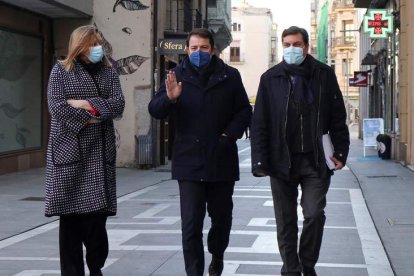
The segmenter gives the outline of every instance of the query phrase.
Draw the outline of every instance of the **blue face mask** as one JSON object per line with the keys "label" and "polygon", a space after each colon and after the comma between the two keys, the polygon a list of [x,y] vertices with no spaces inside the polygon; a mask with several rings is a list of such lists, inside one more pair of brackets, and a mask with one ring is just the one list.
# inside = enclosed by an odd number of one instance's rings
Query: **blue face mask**
{"label": "blue face mask", "polygon": [[192,64],[197,67],[200,68],[204,66],[209,63],[210,59],[211,58],[209,53],[208,52],[204,52],[199,50],[190,54],[189,58],[191,63]]}
{"label": "blue face mask", "polygon": [[304,61],[305,57],[303,54],[303,48],[299,47],[289,46],[291,47],[285,48],[283,50],[283,57],[285,62],[289,64],[299,65]]}
{"label": "blue face mask", "polygon": [[102,61],[103,55],[104,57],[103,49],[101,45],[97,45],[99,46],[91,47],[90,46],[88,59],[93,63],[97,63],[101,61]]}

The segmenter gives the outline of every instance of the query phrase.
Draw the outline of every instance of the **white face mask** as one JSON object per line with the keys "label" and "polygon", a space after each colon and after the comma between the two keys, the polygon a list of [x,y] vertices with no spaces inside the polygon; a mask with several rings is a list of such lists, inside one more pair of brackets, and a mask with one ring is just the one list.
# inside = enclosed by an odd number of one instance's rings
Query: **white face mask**
{"label": "white face mask", "polygon": [[284,48],[283,51],[283,57],[286,63],[290,64],[299,65],[304,61],[305,57],[303,53],[303,48],[301,47],[297,47],[291,46],[287,48]]}

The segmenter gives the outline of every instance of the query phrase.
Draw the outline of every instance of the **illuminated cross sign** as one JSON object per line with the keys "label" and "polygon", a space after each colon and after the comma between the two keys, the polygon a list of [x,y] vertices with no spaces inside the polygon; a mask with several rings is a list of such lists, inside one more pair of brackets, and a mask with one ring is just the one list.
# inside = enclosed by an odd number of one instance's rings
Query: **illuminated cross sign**
{"label": "illuminated cross sign", "polygon": [[370,10],[368,16],[367,14],[364,18],[364,31],[366,32],[370,32],[370,37],[373,38],[385,38],[389,35],[387,34],[393,32],[393,26],[392,28],[393,19],[392,15],[388,15],[386,14],[386,10]]}

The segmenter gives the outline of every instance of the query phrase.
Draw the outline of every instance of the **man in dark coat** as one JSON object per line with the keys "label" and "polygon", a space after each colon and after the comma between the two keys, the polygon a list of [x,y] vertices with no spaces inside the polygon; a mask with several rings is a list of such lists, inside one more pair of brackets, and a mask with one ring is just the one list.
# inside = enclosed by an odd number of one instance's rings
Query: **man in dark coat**
{"label": "man in dark coat", "polygon": [[[326,195],[329,188],[331,175],[345,165],[349,149],[349,132],[346,123],[346,112],[342,96],[333,70],[328,66],[316,60],[308,54],[308,35],[305,29],[292,26],[282,32],[283,55],[284,60],[263,74],[260,81],[252,122],[251,134],[252,170],[255,177],[270,176],[277,228],[277,237],[279,249],[283,264],[281,271],[282,275],[317,275],[314,268],[319,256],[325,220]],[[301,202],[304,218],[298,253],[297,247],[298,241],[297,207],[298,187],[300,183],[302,193]],[[334,149],[333,156],[329,156],[328,160],[333,162],[331,169],[328,168],[321,137],[329,133]]]}
{"label": "man in dark coat", "polygon": [[224,252],[228,245],[232,221],[232,212],[233,206],[232,197],[235,181],[239,180],[239,164],[236,140],[242,137],[244,131],[250,122],[251,114],[251,107],[239,73],[236,69],[227,65],[213,53],[215,49],[213,37],[209,31],[204,29],[195,29],[189,35],[186,42],[188,54],[181,64],[169,72],[165,82],[149,104],[149,111],[152,116],[159,119],[164,118],[170,114],[174,116],[176,122],[172,164],[172,178],[178,180],[180,193],[180,200],[182,227],[182,239],[185,267],[187,275],[200,276],[204,274],[204,249],[202,237],[203,222],[206,212],[206,204],[208,213],[211,218],[211,228],[208,234],[208,249],[212,256],[212,261],[209,267],[209,275],[221,275],[223,268],[223,258]]}

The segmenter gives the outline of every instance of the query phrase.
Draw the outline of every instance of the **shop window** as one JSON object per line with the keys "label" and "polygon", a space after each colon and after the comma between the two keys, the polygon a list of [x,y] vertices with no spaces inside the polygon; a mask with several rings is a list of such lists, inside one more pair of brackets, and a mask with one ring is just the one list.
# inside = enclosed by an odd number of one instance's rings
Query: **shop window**
{"label": "shop window", "polygon": [[9,31],[4,29],[0,29],[0,136],[0,154],[2,154],[36,148],[42,147],[42,39],[38,37],[26,35]]}

